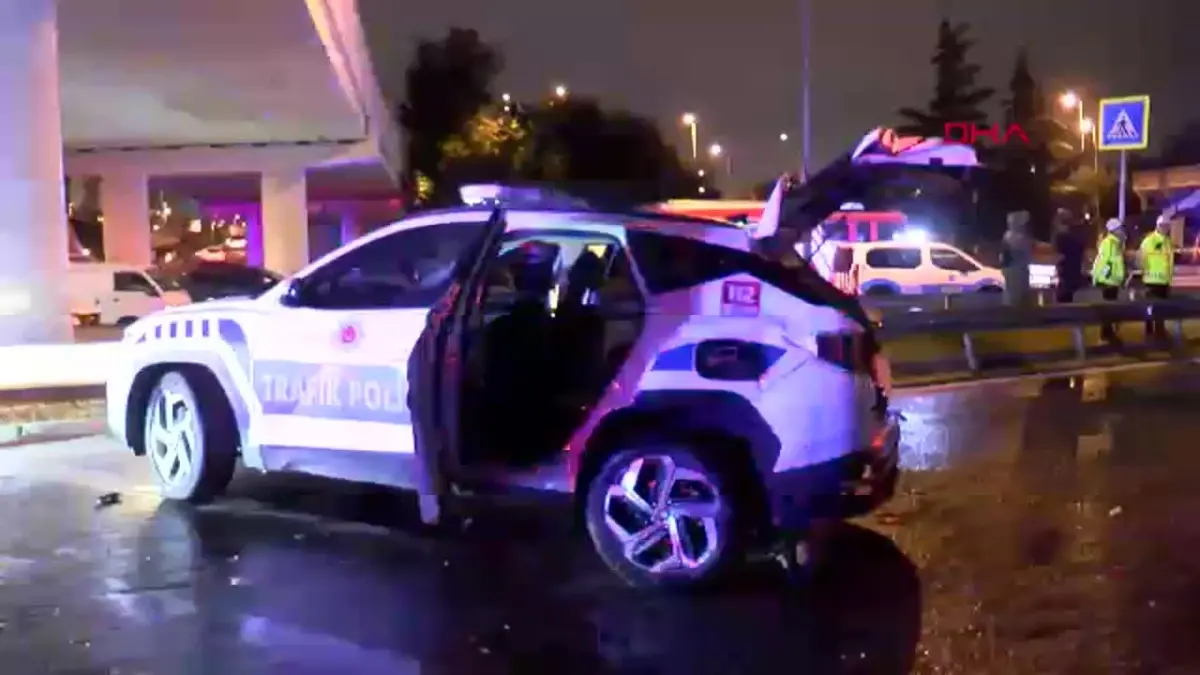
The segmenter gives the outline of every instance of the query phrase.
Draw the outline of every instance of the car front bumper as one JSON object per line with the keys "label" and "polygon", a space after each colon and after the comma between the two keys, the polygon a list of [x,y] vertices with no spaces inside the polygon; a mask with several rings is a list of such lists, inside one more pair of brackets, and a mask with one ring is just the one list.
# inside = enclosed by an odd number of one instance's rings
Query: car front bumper
{"label": "car front bumper", "polygon": [[774,473],[766,480],[767,494],[775,527],[787,531],[805,530],[814,520],[851,518],[869,513],[893,496],[899,473],[899,451],[900,429],[898,418],[889,416],[882,425],[870,446],[819,464]]}

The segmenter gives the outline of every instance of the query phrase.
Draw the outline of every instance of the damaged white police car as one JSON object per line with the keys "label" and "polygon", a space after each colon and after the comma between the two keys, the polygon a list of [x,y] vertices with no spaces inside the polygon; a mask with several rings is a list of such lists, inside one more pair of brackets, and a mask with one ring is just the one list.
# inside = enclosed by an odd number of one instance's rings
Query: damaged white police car
{"label": "damaged white police car", "polygon": [[[600,557],[626,581],[641,586],[687,585],[712,579],[744,558],[748,548],[803,534],[813,519],[861,514],[891,496],[897,473],[898,423],[880,410],[875,376],[878,351],[871,327],[856,299],[842,294],[807,266],[787,266],[761,252],[745,231],[721,223],[636,212],[526,205],[464,208],[416,214],[333,252],[257,298],[207,302],[153,314],[126,329],[122,361],[107,385],[109,427],[136,455],[148,457],[165,498],[200,503],[220,496],[238,463],[262,471],[291,471],[412,489],[433,499],[468,491],[526,488],[571,493]],[[845,200],[843,179],[866,167],[907,160],[875,132],[874,139],[786,197],[778,231],[804,227]]]}

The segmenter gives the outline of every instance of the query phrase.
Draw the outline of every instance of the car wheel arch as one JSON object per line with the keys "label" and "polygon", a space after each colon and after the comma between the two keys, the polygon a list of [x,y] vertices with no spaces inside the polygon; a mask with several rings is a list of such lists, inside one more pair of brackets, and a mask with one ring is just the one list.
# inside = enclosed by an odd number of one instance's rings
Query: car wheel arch
{"label": "car wheel arch", "polygon": [[137,456],[144,455],[146,450],[142,431],[145,420],[146,406],[155,387],[167,373],[175,371],[212,378],[218,385],[225,397],[224,404],[230,407],[233,418],[239,421],[237,433],[240,447],[244,447],[246,440],[242,433],[242,426],[238,411],[246,410],[245,403],[237,392],[223,386],[221,378],[208,365],[192,361],[176,361],[151,363],[140,369],[132,380],[126,401],[125,414],[125,441]]}
{"label": "car wheel arch", "polygon": [[887,281],[874,280],[862,284],[861,289],[863,295],[872,296],[893,296],[902,294],[901,288],[893,282]]}
{"label": "car wheel arch", "polygon": [[[740,496],[753,506],[746,515],[757,528],[769,514],[763,478],[771,472],[779,456],[779,441],[770,427],[748,400],[732,392],[683,390],[644,392],[631,405],[609,413],[597,426],[587,442],[576,472],[573,491],[577,520],[583,522],[587,487],[614,454],[637,444],[683,442],[715,462],[720,470],[748,479],[736,481],[740,488],[751,492]],[[738,449],[729,453],[730,445]]]}

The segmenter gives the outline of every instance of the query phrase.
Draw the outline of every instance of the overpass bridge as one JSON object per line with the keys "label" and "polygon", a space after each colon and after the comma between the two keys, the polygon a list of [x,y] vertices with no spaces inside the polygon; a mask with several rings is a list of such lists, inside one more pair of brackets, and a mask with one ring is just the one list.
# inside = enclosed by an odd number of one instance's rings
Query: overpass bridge
{"label": "overpass bridge", "polygon": [[99,177],[107,259],[138,264],[150,261],[149,188],[151,179],[194,180],[236,174],[254,183],[261,206],[261,238],[264,264],[288,273],[301,267],[308,258],[307,203],[309,174],[347,170],[376,184],[395,184],[400,168],[400,137],[374,75],[355,0],[6,0],[0,4],[0,152],[0,190],[6,221],[0,255],[0,345],[70,339],[62,290],[68,245],[63,178]]}

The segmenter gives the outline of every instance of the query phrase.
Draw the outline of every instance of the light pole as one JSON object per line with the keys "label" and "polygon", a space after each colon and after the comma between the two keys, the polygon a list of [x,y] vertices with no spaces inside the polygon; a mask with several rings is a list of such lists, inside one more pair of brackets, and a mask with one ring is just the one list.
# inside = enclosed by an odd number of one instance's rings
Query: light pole
{"label": "light pole", "polygon": [[801,168],[801,180],[806,182],[810,165],[811,151],[811,72],[810,65],[811,43],[811,0],[800,0],[800,26],[802,90],[801,95],[802,100],[801,113],[801,141],[802,145]]}
{"label": "light pole", "polygon": [[788,134],[785,132],[783,132],[779,134],[779,138],[780,142],[786,143],[789,139],[790,138]]}
{"label": "light pole", "polygon": [[685,113],[681,118],[682,124],[690,130],[691,153],[693,162],[698,161],[698,133],[697,129],[698,119],[696,115],[692,113]]}
{"label": "light pole", "polygon": [[[1092,140],[1093,154],[1093,181],[1095,185],[1099,185],[1099,164],[1098,159],[1099,155],[1098,140],[1098,131],[1094,122],[1090,117],[1083,117],[1080,121],[1080,129],[1081,135],[1085,138],[1090,135]],[[1098,224],[1099,221],[1100,199],[1099,191],[1094,196],[1092,207]]]}
{"label": "light pole", "polygon": [[1096,125],[1091,117],[1083,117],[1080,121],[1080,128],[1081,136],[1085,138],[1090,136],[1092,141],[1093,155],[1093,171],[1098,173],[1098,142]]}
{"label": "light pole", "polygon": [[564,100],[567,98],[569,91],[565,84],[559,84],[554,87],[554,95],[556,99]]}

